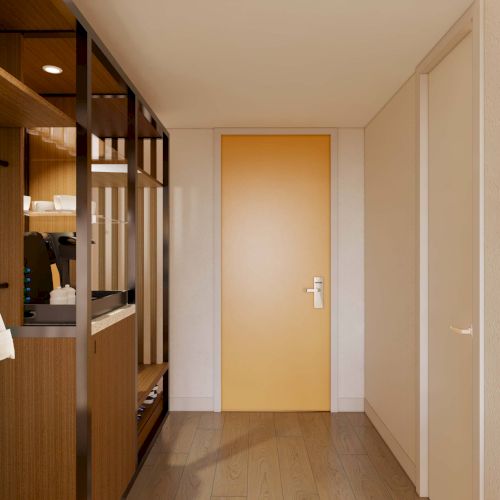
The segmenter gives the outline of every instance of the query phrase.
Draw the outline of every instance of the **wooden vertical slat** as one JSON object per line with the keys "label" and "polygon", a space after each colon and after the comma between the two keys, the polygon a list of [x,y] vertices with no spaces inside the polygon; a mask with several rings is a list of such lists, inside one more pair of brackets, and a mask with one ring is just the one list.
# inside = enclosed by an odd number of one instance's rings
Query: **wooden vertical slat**
{"label": "wooden vertical slat", "polygon": [[112,251],[111,249],[112,257],[112,271],[111,273],[112,277],[111,282],[112,290],[118,290],[119,271],[119,224],[115,222],[119,219],[118,188],[111,188],[112,200],[111,202],[112,206],[111,210],[113,222],[111,225],[112,239]]}
{"label": "wooden vertical slat", "polygon": [[137,240],[137,265],[136,288],[136,303],[137,325],[138,349],[138,359],[139,363],[144,363],[144,309],[143,305],[144,275],[144,189],[138,189],[136,193],[137,201],[136,226]]}
{"label": "wooden vertical slat", "polygon": [[156,156],[157,160],[157,164],[156,177],[159,182],[163,183],[164,176],[163,167],[163,139],[159,139],[156,141],[157,149]]}
{"label": "wooden vertical slat", "polygon": [[157,188],[151,188],[150,193],[150,274],[151,278],[150,283],[150,293],[151,343],[151,359],[153,363],[156,362],[157,356],[157,340],[158,336],[157,323],[157,296],[156,298],[158,276],[157,271],[157,230]]}
{"label": "wooden vertical slat", "polygon": [[126,250],[127,244],[126,235],[127,225],[122,221],[125,221],[127,217],[126,204],[126,188],[118,188],[118,220],[121,221],[117,226],[118,234],[118,240],[117,244],[118,250],[118,289],[123,290],[127,289],[127,259]]}
{"label": "wooden vertical slat", "polygon": [[151,139],[147,138],[143,140],[143,169],[148,173],[152,172],[151,171]]}
{"label": "wooden vertical slat", "polygon": [[156,356],[156,360],[159,364],[164,361],[163,356],[163,281],[163,222],[163,192],[162,188],[157,188],[156,191],[157,204],[156,209],[157,213],[156,238],[157,249],[156,256],[157,261],[156,268],[156,332],[157,338],[156,342],[157,346]]}
{"label": "wooden vertical slat", "polygon": [[[95,223],[96,224],[92,224],[92,241],[94,242],[91,246],[91,265],[92,269],[91,274],[92,290],[99,290],[99,262],[100,258],[99,249],[99,224]],[[99,188],[92,188],[92,199],[96,205],[96,214],[99,213],[100,208],[99,203]],[[98,222],[98,219],[95,220]]]}
{"label": "wooden vertical slat", "polygon": [[[98,218],[98,242],[97,240],[99,260],[98,262],[99,268],[99,282],[98,284],[99,290],[105,290],[105,228],[106,230],[104,223],[102,219]],[[99,210],[98,214],[105,215],[105,188],[98,188],[98,202]]]}
{"label": "wooden vertical slat", "polygon": [[145,364],[151,363],[151,283],[152,279],[151,270],[151,256],[150,252],[151,244],[151,188],[144,188],[143,192],[144,200],[144,235],[143,242],[144,246],[143,257],[144,266],[143,271],[144,278],[143,287],[143,341],[144,345],[143,358]]}
{"label": "wooden vertical slat", "polygon": [[112,224],[112,188],[104,188],[105,193],[104,200],[105,203],[104,208],[105,219],[104,223],[105,231],[105,258],[104,256],[105,264],[105,290],[112,290],[113,253]]}
{"label": "wooden vertical slat", "polygon": [[157,147],[158,139],[151,139],[150,152],[150,163],[151,165],[150,174],[153,178],[157,178]]}

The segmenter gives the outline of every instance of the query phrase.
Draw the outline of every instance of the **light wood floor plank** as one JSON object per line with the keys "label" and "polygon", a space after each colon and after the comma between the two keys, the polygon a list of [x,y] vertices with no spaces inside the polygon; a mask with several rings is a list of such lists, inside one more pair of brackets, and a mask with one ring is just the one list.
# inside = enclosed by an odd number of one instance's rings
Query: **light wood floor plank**
{"label": "light wood floor plank", "polygon": [[387,487],[378,474],[367,455],[341,455],[341,459],[357,500],[390,500],[392,497]]}
{"label": "light wood floor plank", "polygon": [[170,451],[180,453],[189,453],[200,419],[200,414],[192,412],[180,413],[172,412],[167,419],[167,421],[159,436],[153,452],[164,451]]}
{"label": "light wood floor plank", "polygon": [[158,460],[155,466],[151,467],[146,467],[142,469],[128,497],[128,500],[139,500],[174,499],[177,492],[183,471],[187,458],[187,454],[170,452],[159,454]]}
{"label": "light wood floor plank", "polygon": [[294,412],[278,412],[274,414],[277,436],[283,437],[286,436],[301,436],[301,431],[298,419],[298,414]]}
{"label": "light wood floor plank", "polygon": [[249,414],[245,413],[227,413],[225,416],[221,443],[219,451],[212,496],[247,496],[248,466],[248,440]]}
{"label": "light wood floor plank", "polygon": [[299,420],[312,469],[320,499],[337,500],[354,500],[354,496],[349,482],[339,457],[332,442],[323,420],[323,414],[309,413],[299,415]]}
{"label": "light wood floor plank", "polygon": [[216,430],[222,430],[223,426],[224,418],[224,414],[221,412],[206,412],[201,415],[200,420],[198,427],[199,429]]}
{"label": "light wood floor plank", "polygon": [[210,500],[212,492],[214,477],[217,460],[216,459],[221,438],[221,431],[213,430],[198,429],[194,437],[193,443],[186,462],[177,494],[176,500]]}
{"label": "light wood floor plank", "polygon": [[380,476],[385,482],[389,488],[392,500],[414,500],[419,497],[416,492],[415,487],[394,456],[392,454],[388,456],[380,456],[374,455],[369,458]]}
{"label": "light wood floor plank", "polygon": [[342,414],[347,418],[348,418],[351,423],[354,427],[373,427],[373,425],[365,413],[361,412],[346,412]]}
{"label": "light wood floor plank", "polygon": [[343,454],[367,454],[362,444],[353,427],[348,420],[344,420],[336,416],[340,414],[331,414],[325,413],[323,416],[323,420],[329,433],[331,439],[338,453]]}
{"label": "light wood floor plank", "polygon": [[281,476],[284,498],[292,500],[306,500],[318,499],[319,497],[303,438],[296,436],[287,436],[285,437],[278,437],[278,448]]}
{"label": "light wood floor plank", "polygon": [[374,427],[362,427],[356,426],[354,429],[366,452],[370,456],[382,456],[384,457],[392,455],[392,453],[384,441]]}
{"label": "light wood floor plank", "polygon": [[248,500],[266,500],[283,499],[276,435],[273,414],[271,413],[260,413],[250,415],[249,448],[248,494]]}

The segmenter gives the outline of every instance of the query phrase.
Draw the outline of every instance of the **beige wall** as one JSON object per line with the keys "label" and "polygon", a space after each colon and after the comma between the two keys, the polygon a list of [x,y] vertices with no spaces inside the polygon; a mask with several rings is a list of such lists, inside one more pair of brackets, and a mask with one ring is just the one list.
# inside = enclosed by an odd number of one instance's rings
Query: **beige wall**
{"label": "beige wall", "polygon": [[485,170],[485,500],[496,500],[500,497],[500,328],[500,160],[500,2],[496,0],[485,0]]}
{"label": "beige wall", "polygon": [[417,274],[416,263],[416,222],[415,113],[415,78],[407,82],[370,123],[365,130],[365,395],[368,413],[410,476],[415,478],[416,442],[416,306]]}

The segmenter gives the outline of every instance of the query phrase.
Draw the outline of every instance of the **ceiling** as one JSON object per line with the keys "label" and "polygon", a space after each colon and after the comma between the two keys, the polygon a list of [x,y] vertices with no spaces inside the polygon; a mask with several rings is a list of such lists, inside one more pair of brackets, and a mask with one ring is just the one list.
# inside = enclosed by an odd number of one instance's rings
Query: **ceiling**
{"label": "ceiling", "polygon": [[109,0],[102,2],[91,0],[74,0],[76,4],[165,125],[170,128],[211,127],[305,127],[364,126],[412,73],[417,64],[469,5],[471,0],[145,0]]}

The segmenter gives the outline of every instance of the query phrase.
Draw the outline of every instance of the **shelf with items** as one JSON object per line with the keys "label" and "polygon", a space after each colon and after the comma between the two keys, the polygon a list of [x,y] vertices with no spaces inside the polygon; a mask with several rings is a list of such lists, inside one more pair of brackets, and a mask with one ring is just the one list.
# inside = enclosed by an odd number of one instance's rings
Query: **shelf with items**
{"label": "shelf with items", "polygon": [[140,450],[160,417],[162,416],[164,402],[163,399],[163,393],[160,393],[151,405],[146,405],[140,419],[137,425],[137,444],[138,450]]}
{"label": "shelf with items", "polygon": [[168,370],[169,364],[165,362],[166,363],[152,364],[139,364],[137,382],[137,404],[140,406],[144,401],[153,388]]}

